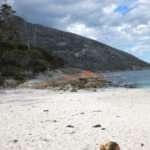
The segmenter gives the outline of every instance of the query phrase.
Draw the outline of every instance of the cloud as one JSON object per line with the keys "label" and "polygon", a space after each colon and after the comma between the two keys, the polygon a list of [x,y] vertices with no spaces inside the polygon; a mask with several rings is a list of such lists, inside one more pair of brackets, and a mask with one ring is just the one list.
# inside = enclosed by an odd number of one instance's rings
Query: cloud
{"label": "cloud", "polygon": [[[11,4],[12,6],[14,4],[14,0],[7,0],[7,3]],[[0,0],[0,4],[4,4],[6,1],[6,0]]]}
{"label": "cloud", "polygon": [[116,10],[117,9],[117,5],[116,4],[112,4],[103,8],[103,12],[108,15],[113,13],[115,9]]}
{"label": "cloud", "polygon": [[149,52],[149,47],[150,49],[149,45],[145,45],[144,43],[144,45],[140,44],[138,46],[137,44],[134,48],[133,46],[132,52],[133,52],[141,54],[142,53],[143,55],[143,52]]}
{"label": "cloud", "polygon": [[88,38],[95,39],[96,41],[97,37],[97,31],[93,28],[88,27],[84,24],[80,23],[74,23],[76,24],[71,24],[71,25],[67,27],[67,31],[81,35],[85,36],[86,37],[90,37]]}
{"label": "cloud", "polygon": [[[17,14],[22,16],[31,22],[36,23],[42,24],[47,26],[51,26],[59,29],[68,31],[92,38],[112,46],[126,51],[132,53],[141,58],[143,58],[148,61],[150,61],[150,16],[150,0],[24,0],[26,1],[20,0],[8,0],[13,4],[17,11]],[[148,56],[144,57],[145,53]]]}

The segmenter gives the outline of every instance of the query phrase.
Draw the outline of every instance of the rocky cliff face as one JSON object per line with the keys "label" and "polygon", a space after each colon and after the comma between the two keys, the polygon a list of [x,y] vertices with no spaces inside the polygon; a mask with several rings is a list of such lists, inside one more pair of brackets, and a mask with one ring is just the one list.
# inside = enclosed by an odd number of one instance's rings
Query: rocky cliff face
{"label": "rocky cliff face", "polygon": [[135,69],[139,69],[150,66],[149,64],[131,55],[96,41],[73,34],[61,31],[55,29],[32,24],[25,21],[22,18],[18,17],[14,17],[9,20],[9,24],[11,24],[12,29],[8,30],[7,28],[6,32],[0,30],[1,33],[5,33],[3,39],[11,40],[27,45],[28,47],[32,46],[33,47],[39,47],[45,51],[52,53],[55,55],[64,59],[66,66],[79,68],[92,70],[95,71],[103,71],[110,70],[108,71],[120,70]]}

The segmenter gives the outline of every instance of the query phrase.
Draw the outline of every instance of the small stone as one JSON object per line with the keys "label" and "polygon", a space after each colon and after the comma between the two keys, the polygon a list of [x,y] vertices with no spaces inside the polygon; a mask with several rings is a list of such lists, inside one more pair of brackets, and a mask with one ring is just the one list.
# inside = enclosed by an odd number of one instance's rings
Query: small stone
{"label": "small stone", "polygon": [[69,133],[71,134],[75,134],[77,132],[72,131],[74,132]]}
{"label": "small stone", "polygon": [[101,145],[100,146],[100,150],[120,150],[120,147],[118,143],[111,141],[108,142]]}
{"label": "small stone", "polygon": [[56,121],[58,120],[53,120],[54,123],[58,122]]}
{"label": "small stone", "polygon": [[49,140],[45,138],[41,139],[45,142],[49,142]]}
{"label": "small stone", "polygon": [[94,124],[93,128],[100,128],[102,126],[99,124],[95,125]]}
{"label": "small stone", "polygon": [[116,118],[120,118],[120,116],[116,116]]}
{"label": "small stone", "polygon": [[144,145],[145,144],[141,143],[141,147],[144,147]]}
{"label": "small stone", "polygon": [[50,111],[46,109],[44,110],[42,111],[44,112],[48,112]]}
{"label": "small stone", "polygon": [[82,112],[79,114],[83,115],[86,113]]}
{"label": "small stone", "polygon": [[102,128],[101,130],[106,130],[106,128]]}
{"label": "small stone", "polygon": [[13,143],[17,143],[18,141],[19,140],[15,139],[14,138]]}
{"label": "small stone", "polygon": [[73,92],[77,92],[77,89],[74,88],[70,91]]}
{"label": "small stone", "polygon": [[67,125],[66,127],[70,128],[74,128],[74,126],[72,125]]}

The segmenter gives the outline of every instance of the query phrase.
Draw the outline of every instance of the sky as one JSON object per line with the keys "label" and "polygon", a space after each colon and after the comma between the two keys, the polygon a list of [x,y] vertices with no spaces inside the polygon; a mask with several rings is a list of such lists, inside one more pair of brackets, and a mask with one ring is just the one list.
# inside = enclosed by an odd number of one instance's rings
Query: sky
{"label": "sky", "polygon": [[[53,27],[61,30],[68,31],[74,33],[91,38],[104,43],[132,54],[146,61],[150,62],[150,0],[8,0],[8,4],[9,3],[14,6],[18,14],[26,19],[31,22]],[[0,0],[1,4],[4,0]]]}

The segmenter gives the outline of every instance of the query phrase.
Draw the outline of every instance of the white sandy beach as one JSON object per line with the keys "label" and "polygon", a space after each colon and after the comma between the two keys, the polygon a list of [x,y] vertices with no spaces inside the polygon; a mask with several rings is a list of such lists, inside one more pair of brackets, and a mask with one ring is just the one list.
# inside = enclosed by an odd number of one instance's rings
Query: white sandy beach
{"label": "white sandy beach", "polygon": [[[0,92],[0,150],[98,150],[99,144],[103,143],[104,141],[111,140],[118,142],[123,150],[149,150],[150,148],[150,91],[141,89],[103,89],[96,92],[88,91],[80,91],[76,93],[66,92],[58,92],[47,90],[17,89],[19,90],[9,90]],[[95,125],[101,125],[101,127],[96,128],[92,127]]]}

